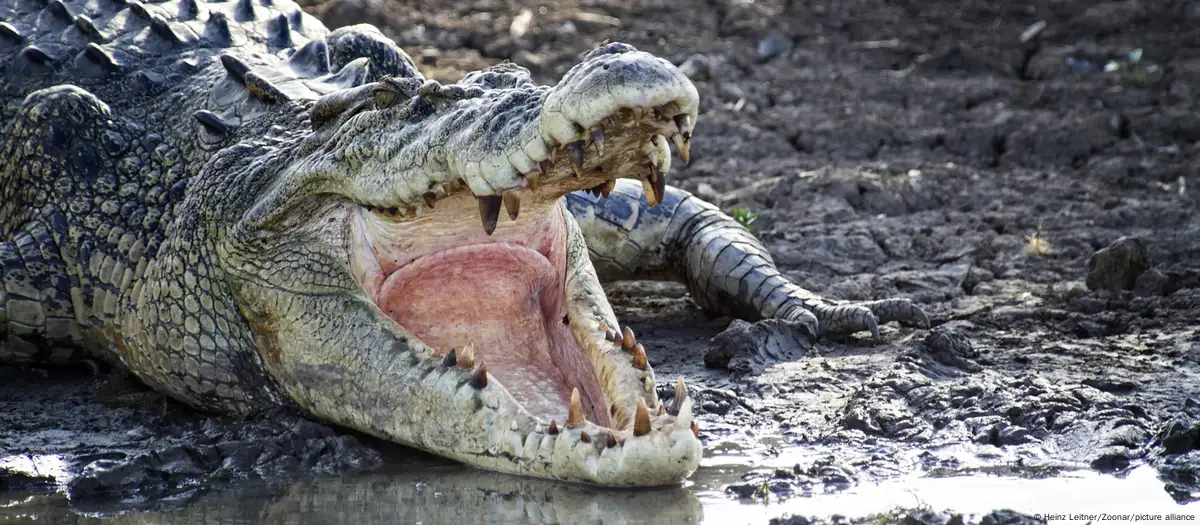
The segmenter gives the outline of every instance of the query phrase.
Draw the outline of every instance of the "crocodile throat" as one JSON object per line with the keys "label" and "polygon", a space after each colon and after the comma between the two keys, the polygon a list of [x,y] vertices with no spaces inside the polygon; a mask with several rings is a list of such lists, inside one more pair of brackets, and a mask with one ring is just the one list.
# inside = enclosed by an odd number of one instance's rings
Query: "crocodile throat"
{"label": "crocodile throat", "polygon": [[442,355],[471,346],[475,361],[486,361],[489,371],[534,416],[566,422],[572,389],[579,389],[587,419],[601,425],[611,426],[607,398],[584,349],[569,327],[565,292],[567,261],[564,220],[561,210],[554,208],[533,221],[523,221],[499,238],[491,237],[481,243],[474,235],[446,239],[437,249],[425,252],[399,267],[390,250],[375,248],[375,256],[381,270],[378,289],[372,296],[377,306],[400,325]]}

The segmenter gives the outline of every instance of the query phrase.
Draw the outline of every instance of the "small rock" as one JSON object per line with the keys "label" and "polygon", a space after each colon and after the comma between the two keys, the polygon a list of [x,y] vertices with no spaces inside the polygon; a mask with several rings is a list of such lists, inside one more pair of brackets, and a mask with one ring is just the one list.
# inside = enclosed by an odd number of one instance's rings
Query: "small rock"
{"label": "small rock", "polygon": [[752,498],[759,489],[759,485],[749,484],[735,484],[725,488],[726,493],[733,495],[739,498],[746,499]]}
{"label": "small rock", "polygon": [[1166,295],[1171,291],[1172,283],[1172,279],[1157,268],[1152,268],[1139,276],[1136,280],[1134,288],[1135,294],[1142,296],[1161,296]]}
{"label": "small rock", "polygon": [[792,39],[779,35],[771,35],[766,38],[758,42],[756,50],[758,59],[760,63],[764,63],[773,59],[791,50],[793,45]]}
{"label": "small rock", "polygon": [[1144,242],[1139,239],[1130,237],[1122,237],[1105,248],[1094,253],[1087,262],[1087,274],[1084,282],[1090,291],[1107,290],[1113,291],[1134,289],[1139,276],[1151,267],[1150,253]]}

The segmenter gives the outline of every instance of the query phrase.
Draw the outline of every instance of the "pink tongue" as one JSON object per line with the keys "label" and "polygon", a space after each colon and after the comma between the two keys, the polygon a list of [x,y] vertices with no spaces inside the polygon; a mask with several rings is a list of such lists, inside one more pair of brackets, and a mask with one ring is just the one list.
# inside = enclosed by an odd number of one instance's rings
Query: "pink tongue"
{"label": "pink tongue", "polygon": [[551,349],[576,344],[569,331],[545,325],[552,321],[561,324],[563,287],[553,263],[533,250],[504,243],[465,246],[419,259],[391,274],[380,288],[379,307],[402,326],[442,354],[474,344],[476,362],[485,361],[489,371],[520,402],[534,415],[560,418],[565,415],[572,383],[551,360]]}

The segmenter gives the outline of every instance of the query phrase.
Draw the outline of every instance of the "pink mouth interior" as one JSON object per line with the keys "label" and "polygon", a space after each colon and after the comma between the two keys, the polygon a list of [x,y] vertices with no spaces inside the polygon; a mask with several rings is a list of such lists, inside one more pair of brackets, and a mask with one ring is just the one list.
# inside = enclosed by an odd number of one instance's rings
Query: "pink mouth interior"
{"label": "pink mouth interior", "polygon": [[520,404],[536,416],[565,422],[571,390],[578,387],[587,417],[593,423],[610,426],[606,399],[593,368],[566,321],[565,282],[566,259],[563,218],[554,212],[518,232],[487,242],[450,247],[421,256],[387,275],[387,265],[383,265],[385,276],[377,294],[377,304],[389,317],[443,355],[473,342],[476,363],[485,362],[488,370]]}

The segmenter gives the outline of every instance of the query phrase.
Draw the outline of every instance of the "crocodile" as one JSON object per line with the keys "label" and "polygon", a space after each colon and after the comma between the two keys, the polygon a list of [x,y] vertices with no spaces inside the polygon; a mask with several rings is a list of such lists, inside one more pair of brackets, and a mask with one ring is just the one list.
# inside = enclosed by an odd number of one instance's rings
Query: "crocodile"
{"label": "crocodile", "polygon": [[0,98],[4,125],[0,187],[0,363],[48,366],[87,360],[103,362],[196,409],[237,415],[284,405],[313,417],[487,470],[606,486],[645,486],[678,483],[696,471],[703,451],[683,377],[669,403],[657,394],[655,373],[632,328],[619,324],[600,282],[619,279],[679,280],[702,310],[749,320],[778,319],[810,334],[877,332],[881,322],[928,326],[921,308],[906,298],[854,303],[823,299],[781,275],[763,244],[734,218],[667,181],[673,157],[688,163],[700,109],[698,90],[671,62],[622,43],[599,43],[553,86],[537,85],[527,69],[508,62],[467,73],[454,85],[425,79],[409,55],[372,25],[328,29],[289,0],[165,0],[3,0],[0,4]]}

